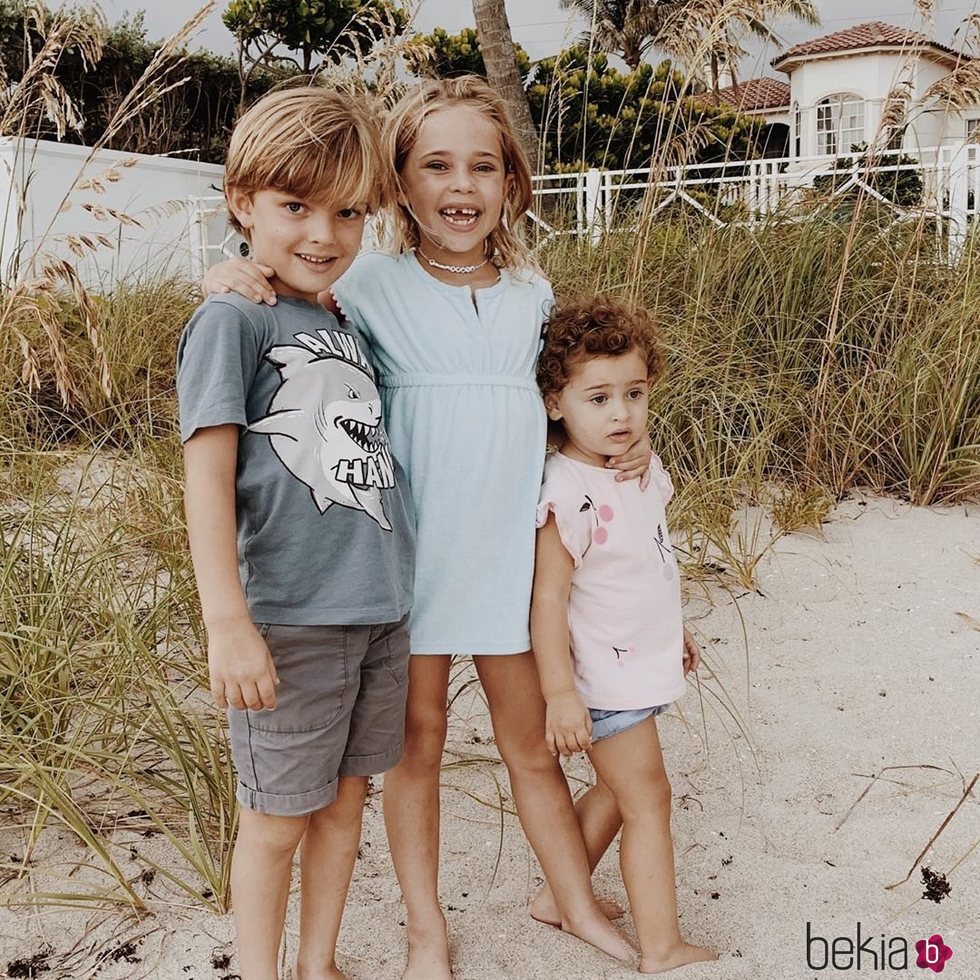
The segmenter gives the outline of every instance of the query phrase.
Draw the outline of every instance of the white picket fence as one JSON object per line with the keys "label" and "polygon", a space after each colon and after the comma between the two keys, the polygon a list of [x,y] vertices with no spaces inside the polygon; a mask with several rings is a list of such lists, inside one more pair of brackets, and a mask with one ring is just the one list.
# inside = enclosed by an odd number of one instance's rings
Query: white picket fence
{"label": "white picket fence", "polygon": [[[893,214],[896,222],[934,218],[938,232],[948,237],[953,250],[963,243],[972,223],[980,214],[980,144],[961,144],[922,149],[913,155],[905,151],[882,151],[871,162],[857,154],[842,158],[824,156],[754,160],[653,169],[645,168],[616,171],[588,170],[580,173],[539,175],[534,178],[535,210],[532,217],[545,238],[566,233],[598,241],[606,233],[634,231],[641,211],[648,218],[673,206],[686,207],[719,227],[733,222],[755,224],[780,216],[791,219],[800,215],[802,206],[818,199],[831,203],[859,190]],[[902,179],[918,175],[922,192],[914,205],[897,204],[888,193]]]}
{"label": "white picket fence", "polygon": [[[893,224],[928,220],[953,257],[959,254],[980,211],[980,144],[960,143],[915,151],[885,151],[871,161],[851,153],[849,166],[836,157],[783,158],[613,171],[593,169],[572,173],[536,175],[533,179],[534,207],[531,214],[539,243],[563,234],[598,242],[605,234],[636,231],[641,214],[648,219],[672,207],[685,208],[718,226],[734,223],[753,225],[778,218],[798,220],[807,213],[805,205],[818,199],[831,205],[858,190],[893,216]],[[242,239],[228,228],[222,197],[195,197],[190,203],[191,278],[199,279],[211,262],[241,253]],[[914,204],[897,203],[889,193],[903,176],[908,182],[916,174],[922,186]]]}

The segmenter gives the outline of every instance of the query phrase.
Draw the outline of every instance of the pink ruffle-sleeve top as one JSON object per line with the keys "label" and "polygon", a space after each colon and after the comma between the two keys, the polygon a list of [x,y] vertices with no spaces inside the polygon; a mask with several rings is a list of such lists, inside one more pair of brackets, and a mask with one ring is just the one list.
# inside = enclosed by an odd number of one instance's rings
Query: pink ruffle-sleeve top
{"label": "pink ruffle-sleeve top", "polygon": [[638,479],[616,482],[616,470],[602,469],[555,452],[547,461],[537,514],[539,528],[553,513],[562,542],[574,561],[568,615],[571,647],[577,686],[587,707],[605,710],[629,710],[672,703],[687,687],[683,672],[683,629],[678,569],[667,532],[665,507],[674,492],[671,481],[656,454],[651,461],[651,483],[641,492]]}

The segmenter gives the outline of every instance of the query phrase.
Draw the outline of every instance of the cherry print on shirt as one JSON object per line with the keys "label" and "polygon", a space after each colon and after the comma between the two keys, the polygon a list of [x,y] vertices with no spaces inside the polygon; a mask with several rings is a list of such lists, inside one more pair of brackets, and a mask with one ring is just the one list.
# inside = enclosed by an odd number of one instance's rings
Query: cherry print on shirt
{"label": "cherry print on shirt", "polygon": [[626,654],[633,654],[635,651],[635,647],[631,646],[628,648],[620,648],[613,646],[612,648],[616,656],[618,666],[625,667],[625,659]]}
{"label": "cherry print on shirt", "polygon": [[594,513],[595,527],[592,532],[592,540],[600,546],[608,540],[608,532],[606,528],[602,527],[600,523],[608,523],[612,521],[615,515],[612,507],[607,504],[602,504],[597,507],[589,495],[585,495],[585,502],[580,508],[580,513],[590,510]]}

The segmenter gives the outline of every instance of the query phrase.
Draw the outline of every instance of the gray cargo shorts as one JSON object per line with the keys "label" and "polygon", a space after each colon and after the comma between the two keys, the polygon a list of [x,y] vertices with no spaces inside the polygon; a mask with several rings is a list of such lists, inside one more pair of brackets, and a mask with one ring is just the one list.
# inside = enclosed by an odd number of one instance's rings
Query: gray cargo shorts
{"label": "gray cargo shorts", "polygon": [[403,750],[409,650],[407,617],[397,623],[366,626],[299,626],[260,624],[259,628],[278,671],[277,706],[273,711],[228,710],[231,751],[238,777],[237,799],[252,811],[285,816],[304,815],[330,804],[337,798],[338,776],[366,776],[385,772],[399,762]]}

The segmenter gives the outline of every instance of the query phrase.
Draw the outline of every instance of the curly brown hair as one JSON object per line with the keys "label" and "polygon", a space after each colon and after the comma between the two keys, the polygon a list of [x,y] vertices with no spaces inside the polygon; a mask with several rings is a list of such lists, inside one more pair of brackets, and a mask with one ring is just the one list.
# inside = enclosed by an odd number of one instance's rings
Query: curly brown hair
{"label": "curly brown hair", "polygon": [[[537,380],[542,396],[558,395],[569,382],[576,367],[592,357],[620,356],[637,350],[646,363],[649,383],[653,383],[661,376],[664,364],[659,331],[650,313],[643,307],[630,305],[601,294],[562,303],[555,308],[544,327],[544,343],[537,365]],[[564,429],[560,422],[549,421],[549,441],[562,442]]]}
{"label": "curly brown hair", "polygon": [[542,395],[558,394],[567,384],[575,367],[591,357],[618,356],[637,350],[646,362],[649,382],[653,383],[660,377],[663,367],[663,359],[659,344],[659,331],[649,312],[642,307],[629,305],[605,296],[594,296],[560,304],[555,308],[544,327],[544,344],[537,365],[537,379]]}

